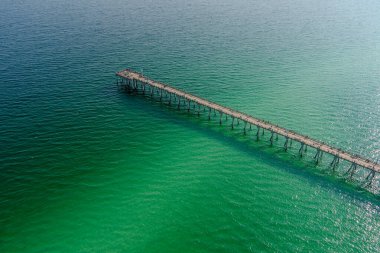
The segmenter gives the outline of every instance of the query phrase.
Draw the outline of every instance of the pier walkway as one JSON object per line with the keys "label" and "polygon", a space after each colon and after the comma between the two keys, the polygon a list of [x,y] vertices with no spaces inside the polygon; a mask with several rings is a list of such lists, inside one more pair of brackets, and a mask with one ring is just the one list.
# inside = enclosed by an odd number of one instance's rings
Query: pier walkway
{"label": "pier walkway", "polygon": [[352,164],[349,170],[351,176],[356,170],[358,166],[369,170],[369,173],[367,177],[368,180],[372,180],[376,173],[380,173],[380,165],[368,159],[362,157],[333,147],[329,145],[309,137],[284,128],[246,114],[221,105],[188,93],[160,82],[148,78],[137,72],[128,69],[115,73],[121,79],[121,83],[128,89],[137,89],[140,83],[141,90],[144,92],[149,88],[152,96],[155,91],[159,94],[162,100],[162,92],[166,92],[170,97],[169,105],[172,101],[172,96],[178,98],[178,108],[180,105],[181,98],[187,105],[189,111],[191,103],[203,106],[203,108],[208,108],[208,114],[210,119],[211,110],[219,112],[220,116],[220,124],[222,123],[221,119],[224,114],[232,118],[232,129],[234,120],[240,120],[245,123],[244,132],[247,124],[257,126],[257,139],[260,139],[260,129],[269,131],[272,134],[270,140],[273,145],[273,138],[274,134],[282,136],[285,138],[284,148],[287,150],[289,144],[287,143],[294,141],[300,143],[299,154],[300,152],[301,157],[308,147],[314,148],[316,151],[314,158],[318,164],[324,152],[333,156],[333,159],[330,165],[334,168],[338,165],[340,160],[344,160]]}

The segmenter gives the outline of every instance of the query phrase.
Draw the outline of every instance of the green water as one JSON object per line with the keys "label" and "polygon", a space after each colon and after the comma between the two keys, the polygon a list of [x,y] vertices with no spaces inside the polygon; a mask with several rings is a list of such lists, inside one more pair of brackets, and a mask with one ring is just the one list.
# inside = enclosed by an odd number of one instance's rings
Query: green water
{"label": "green water", "polygon": [[[0,8],[0,252],[380,252],[380,203],[377,188],[363,189],[333,173],[324,166],[314,167],[310,162],[313,155],[312,150],[301,161],[296,155],[296,146],[287,154],[281,150],[282,139],[271,149],[266,141],[255,142],[253,130],[244,137],[242,130],[219,126],[217,119],[208,122],[206,116],[197,117],[140,96],[129,95],[119,91],[115,84],[114,72],[128,67],[187,91],[375,160],[380,157],[380,46],[380,5],[378,1],[323,0],[291,1],[225,1],[141,1],[101,0],[57,1],[27,0],[21,1],[1,0]],[[330,158],[326,156],[323,163],[328,164]]]}

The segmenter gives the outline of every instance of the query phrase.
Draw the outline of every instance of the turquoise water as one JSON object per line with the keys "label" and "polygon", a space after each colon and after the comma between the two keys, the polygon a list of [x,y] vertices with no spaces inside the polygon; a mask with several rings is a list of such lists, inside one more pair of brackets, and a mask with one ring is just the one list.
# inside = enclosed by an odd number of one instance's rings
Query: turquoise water
{"label": "turquoise water", "polygon": [[240,128],[233,131],[203,117],[198,118],[141,96],[128,95],[116,89],[114,72],[128,67],[143,72],[148,76],[214,101],[294,130],[375,160],[380,157],[380,72],[380,3],[376,1],[313,1],[200,1],[111,1],[1,0],[0,8],[0,252],[380,252],[380,203],[376,188],[365,190],[333,173],[323,166],[315,167],[310,163],[312,152],[301,160],[296,157],[297,148],[286,154],[278,147],[270,148],[267,142],[253,142],[254,132],[243,136]]}

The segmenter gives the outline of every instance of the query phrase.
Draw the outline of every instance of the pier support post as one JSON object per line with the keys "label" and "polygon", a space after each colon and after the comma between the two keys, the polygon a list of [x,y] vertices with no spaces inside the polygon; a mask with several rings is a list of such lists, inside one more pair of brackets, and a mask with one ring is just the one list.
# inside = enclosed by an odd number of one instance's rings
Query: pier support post
{"label": "pier support post", "polygon": [[350,175],[350,179],[352,179],[353,176],[357,169],[357,166],[354,162]]}
{"label": "pier support post", "polygon": [[223,113],[221,112],[219,112],[220,116],[219,124],[222,125],[222,119]]}
{"label": "pier support post", "polygon": [[152,97],[154,92],[154,87],[152,86],[150,86],[150,97]]}
{"label": "pier support post", "polygon": [[339,164],[339,161],[340,159],[338,155],[335,155],[331,163],[330,164],[330,165],[332,168],[334,172],[336,168]]}
{"label": "pier support post", "polygon": [[256,140],[259,141],[260,137],[260,128],[258,125],[257,127]]}
{"label": "pier support post", "polygon": [[336,168],[339,164],[340,160],[339,156],[338,156],[336,161],[335,164],[334,168]]}
{"label": "pier support post", "polygon": [[318,148],[317,151],[314,157],[314,161],[315,159],[316,161],[319,156],[320,151]]}
{"label": "pier support post", "polygon": [[318,148],[316,153],[314,157],[316,164],[319,164],[322,158],[323,154],[323,152]]}
{"label": "pier support post", "polygon": [[353,176],[357,169],[357,164],[353,162],[350,167],[345,174],[350,174],[349,177],[351,180]]}
{"label": "pier support post", "polygon": [[247,123],[248,122],[244,121],[244,135],[246,135],[246,127]]}
{"label": "pier support post", "polygon": [[284,145],[284,150],[287,151],[288,147],[289,137],[286,137],[286,139]]}
{"label": "pier support post", "polygon": [[234,127],[234,122],[235,118],[233,116],[232,119],[231,128],[233,131]]}
{"label": "pier support post", "polygon": [[300,146],[299,153],[300,157],[303,157],[304,147],[304,143],[301,143],[301,148]]}
{"label": "pier support post", "polygon": [[275,132],[271,131],[270,144],[272,147],[273,145],[273,141],[274,133]]}
{"label": "pier support post", "polygon": [[117,83],[118,87],[122,88],[124,85],[125,82],[125,85],[127,80],[126,79],[118,78],[117,79]]}
{"label": "pier support post", "polygon": [[260,139],[260,128],[261,127],[257,126],[256,139],[256,141],[259,141]]}
{"label": "pier support post", "polygon": [[375,171],[371,170],[367,176],[365,180],[365,183],[368,183],[364,186],[367,187],[368,187],[372,185],[374,177],[375,177]]}
{"label": "pier support post", "polygon": [[211,108],[209,108],[208,119],[210,121]]}

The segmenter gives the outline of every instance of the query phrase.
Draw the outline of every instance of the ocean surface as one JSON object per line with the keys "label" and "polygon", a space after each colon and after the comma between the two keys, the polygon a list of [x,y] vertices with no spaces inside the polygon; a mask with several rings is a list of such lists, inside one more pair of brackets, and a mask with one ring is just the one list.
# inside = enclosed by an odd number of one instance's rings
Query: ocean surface
{"label": "ocean surface", "polygon": [[[353,180],[345,180],[340,172],[333,173],[328,167],[331,157],[325,155],[323,164],[316,166],[312,163],[313,149],[301,160],[297,155],[297,146],[285,154],[282,139],[270,148],[267,140],[254,141],[254,129],[243,136],[241,128],[220,127],[217,118],[209,122],[206,115],[196,116],[139,95],[129,95],[119,90],[115,83],[115,72],[127,68],[142,71],[146,75],[192,93],[323,141],[337,147],[377,160],[380,155],[380,2],[376,0],[265,0],[193,0],[127,0],[0,0],[0,252],[317,252],[380,252],[380,207],[379,188],[362,188]],[[348,165],[342,164],[339,170],[344,171]],[[363,171],[358,177],[366,177]]]}

